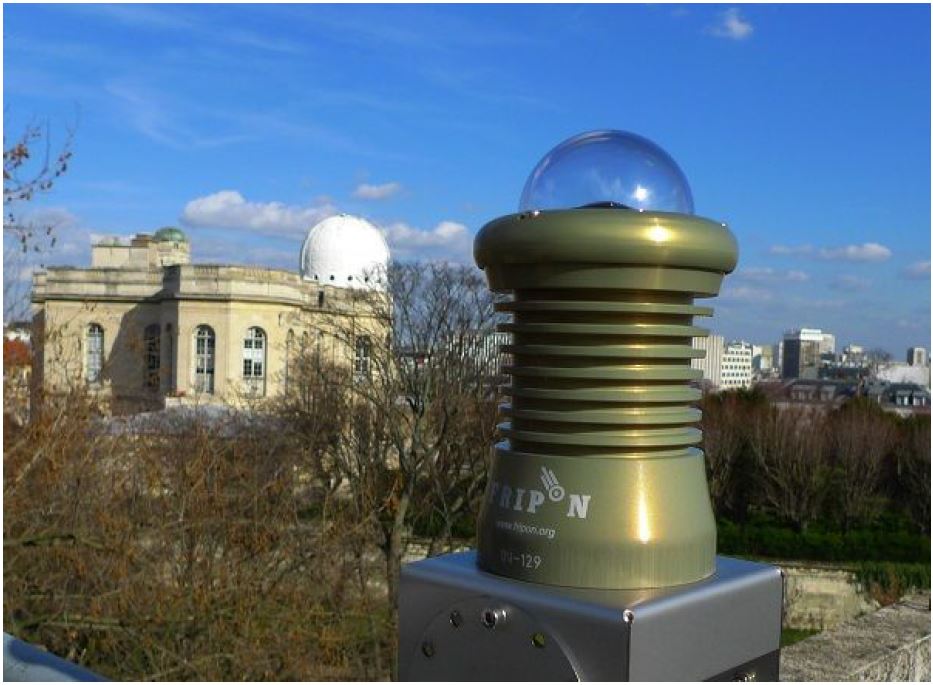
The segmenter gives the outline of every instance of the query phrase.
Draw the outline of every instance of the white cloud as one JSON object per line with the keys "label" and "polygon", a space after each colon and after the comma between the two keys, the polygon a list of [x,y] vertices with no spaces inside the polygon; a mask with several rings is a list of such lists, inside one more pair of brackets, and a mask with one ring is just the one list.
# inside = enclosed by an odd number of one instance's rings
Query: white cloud
{"label": "white cloud", "polygon": [[721,294],[721,299],[727,302],[740,302],[756,304],[761,303],[768,302],[774,299],[773,293],[769,290],[762,288],[746,286],[733,286],[727,281]]}
{"label": "white cloud", "polygon": [[740,279],[758,283],[793,282],[798,282],[800,283],[809,281],[810,277],[808,273],[798,270],[779,270],[769,267],[749,267],[736,272],[735,277]]}
{"label": "white cloud", "polygon": [[[187,103],[183,103],[152,89],[125,82],[112,81],[105,84],[104,91],[117,101],[124,114],[122,119],[141,134],[155,142],[175,149],[184,150],[193,148],[214,147],[242,142],[253,137],[253,133],[218,133],[224,128],[229,128],[229,124],[224,122],[221,117],[214,117],[198,126],[193,126],[192,107]],[[209,112],[201,110],[202,117]],[[203,129],[209,129],[211,133],[206,133]]]}
{"label": "white cloud", "polygon": [[774,255],[789,256],[808,256],[813,254],[814,250],[813,246],[809,245],[793,246],[776,245],[769,248],[769,253]]}
{"label": "white cloud", "polygon": [[[309,205],[289,205],[279,202],[258,202],[247,200],[239,191],[224,190],[189,201],[184,208],[181,219],[186,226],[208,228],[222,228],[251,231],[257,234],[303,240],[307,231],[317,223],[338,211],[329,198],[322,196]],[[377,224],[385,236],[394,257],[419,259],[424,258],[449,259],[464,263],[471,263],[472,236],[466,225],[453,221],[442,221],[430,229],[421,229],[400,221],[386,224]],[[196,248],[198,255],[219,258],[226,254],[222,248],[217,246],[207,249]],[[281,254],[265,255],[279,265],[285,261]]]}
{"label": "white cloud", "polygon": [[92,232],[88,233],[89,243],[94,244],[98,243],[103,240],[115,240],[122,244],[129,244],[135,234],[128,234],[122,235],[105,233]]}
{"label": "white cloud", "polygon": [[283,249],[269,246],[259,245],[252,246],[247,251],[232,241],[203,238],[192,245],[194,261],[212,263],[257,265],[263,267],[280,268],[294,271],[298,260],[298,252],[293,249]]}
{"label": "white cloud", "polygon": [[67,209],[59,207],[43,207],[31,209],[20,214],[14,204],[6,208],[13,216],[12,223],[16,225],[16,230],[5,231],[4,242],[4,253],[10,250],[21,251],[25,248],[36,257],[45,258],[55,253],[63,240],[72,237],[79,229],[79,219]]}
{"label": "white cloud", "polygon": [[470,232],[465,225],[452,221],[442,221],[430,230],[417,229],[403,222],[398,222],[381,227],[395,257],[416,257],[439,256],[447,257],[463,263],[469,263],[472,243]]}
{"label": "white cloud", "polygon": [[864,290],[870,287],[873,282],[869,279],[852,275],[840,275],[833,280],[830,285],[833,289],[845,291],[853,291]]}
{"label": "white cloud", "polygon": [[872,262],[884,261],[891,257],[892,251],[887,247],[878,243],[868,242],[860,245],[849,245],[837,247],[821,248],[815,248],[811,245],[790,246],[780,245],[774,245],[769,248],[769,253],[774,255],[812,257],[829,261]]}
{"label": "white cloud", "polygon": [[368,200],[381,200],[389,198],[397,194],[402,188],[401,184],[395,181],[386,183],[374,185],[362,183],[354,190],[353,195],[356,198]]}
{"label": "white cloud", "polygon": [[720,14],[718,23],[709,28],[709,33],[715,36],[734,40],[743,40],[751,36],[754,30],[753,25],[748,21],[742,18],[738,8],[730,8]]}
{"label": "white cloud", "polygon": [[825,248],[820,250],[818,255],[821,259],[830,260],[866,262],[886,261],[892,254],[891,250],[885,246],[877,243],[865,243],[861,245],[851,245],[835,248]]}
{"label": "white cloud", "polygon": [[818,310],[835,310],[851,308],[851,303],[849,300],[837,299],[815,299],[811,300],[804,300],[798,301],[798,307],[802,309],[808,307]]}
{"label": "white cloud", "polygon": [[310,206],[285,205],[279,202],[248,202],[238,191],[224,190],[187,202],[182,215],[182,221],[189,226],[248,230],[261,234],[294,238],[300,238],[315,224],[321,220],[336,213],[336,208],[326,201]]}
{"label": "white cloud", "polygon": [[898,328],[909,330],[921,330],[928,331],[930,326],[926,323],[922,323],[918,320],[914,320],[901,318],[897,320],[896,324]]}
{"label": "white cloud", "polygon": [[86,251],[86,249],[76,242],[72,241],[57,244],[57,251],[60,256],[68,257],[78,255],[83,255]]}
{"label": "white cloud", "polygon": [[77,222],[77,217],[66,209],[58,207],[50,207],[46,208],[39,208],[26,213],[22,218],[23,223],[43,227],[50,226],[54,228],[69,228],[74,226]]}
{"label": "white cloud", "polygon": [[922,280],[929,279],[931,275],[931,262],[928,260],[915,262],[905,267],[902,273],[907,278],[913,280]]}

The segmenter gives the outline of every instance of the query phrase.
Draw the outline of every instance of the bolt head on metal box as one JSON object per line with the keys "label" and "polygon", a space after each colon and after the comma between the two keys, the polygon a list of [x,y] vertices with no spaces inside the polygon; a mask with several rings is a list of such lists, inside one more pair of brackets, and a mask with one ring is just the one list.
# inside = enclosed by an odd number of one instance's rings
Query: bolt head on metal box
{"label": "bolt head on metal box", "polygon": [[523,582],[485,573],[477,568],[474,551],[437,557],[406,565],[401,573],[399,675],[405,681],[444,681],[705,680],[778,680],[782,580],[778,569],[767,565],[717,556],[715,573],[706,580],[682,586],[647,590],[609,590],[561,588]]}

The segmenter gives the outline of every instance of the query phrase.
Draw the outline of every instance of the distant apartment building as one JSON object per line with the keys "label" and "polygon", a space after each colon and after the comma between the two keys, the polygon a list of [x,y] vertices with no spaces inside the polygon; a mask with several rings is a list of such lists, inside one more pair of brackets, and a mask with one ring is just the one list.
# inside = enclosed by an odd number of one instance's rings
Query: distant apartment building
{"label": "distant apartment building", "polygon": [[828,333],[822,333],[822,339],[820,343],[820,354],[824,355],[828,354],[833,355],[835,354],[835,335]]}
{"label": "distant apartment building", "polygon": [[866,389],[866,395],[886,408],[904,416],[916,413],[929,413],[929,408],[931,404],[931,398],[929,389],[913,383],[892,383],[877,381],[868,385]]}
{"label": "distant apartment building", "polygon": [[722,354],[721,369],[721,378],[720,389],[725,390],[744,388],[750,388],[752,384],[752,370],[753,346],[743,341],[733,341],[726,345]]}
{"label": "distant apartment building", "polygon": [[922,347],[910,347],[907,351],[907,364],[911,366],[924,366],[928,365],[928,357],[927,350]]}
{"label": "distant apartment building", "polygon": [[511,363],[511,355],[503,351],[503,347],[510,345],[512,341],[511,333],[492,331],[477,331],[462,335],[448,342],[448,350],[461,357],[462,361],[472,361],[486,376],[495,376],[499,374],[501,365]]}
{"label": "distant apartment building", "polygon": [[777,368],[775,358],[776,345],[752,345],[752,372],[760,377],[768,376]]}
{"label": "distant apartment building", "polygon": [[704,358],[694,359],[690,362],[692,367],[703,371],[704,380],[714,387],[719,388],[722,382],[722,361],[724,349],[724,337],[719,335],[711,334],[705,337],[693,337],[693,348],[703,350],[707,353]]}
{"label": "distant apartment building", "polygon": [[865,349],[861,346],[852,344],[845,347],[842,354],[842,362],[849,364],[860,364],[864,362],[865,358]]}
{"label": "distant apartment building", "polygon": [[931,381],[930,368],[927,366],[912,365],[902,362],[889,362],[879,364],[875,372],[874,376],[876,380],[894,384],[912,384],[926,388],[930,388],[930,379]]}
{"label": "distant apartment building", "polygon": [[4,325],[4,340],[13,341],[19,341],[29,345],[31,341],[32,323],[28,321],[16,321]]}
{"label": "distant apartment building", "polygon": [[786,332],[783,339],[782,378],[788,379],[795,378],[817,378],[820,365],[821,346],[823,345],[823,332],[818,329],[802,328]]}
{"label": "distant apartment building", "polygon": [[915,384],[891,384],[882,392],[882,401],[895,405],[897,407],[929,407],[931,399],[929,389],[925,389]]}
{"label": "distant apartment building", "polygon": [[847,382],[822,379],[817,380],[805,379],[799,379],[786,383],[785,395],[786,401],[793,403],[802,403],[823,405],[827,407],[837,407],[849,399],[855,396],[857,392],[857,385]]}

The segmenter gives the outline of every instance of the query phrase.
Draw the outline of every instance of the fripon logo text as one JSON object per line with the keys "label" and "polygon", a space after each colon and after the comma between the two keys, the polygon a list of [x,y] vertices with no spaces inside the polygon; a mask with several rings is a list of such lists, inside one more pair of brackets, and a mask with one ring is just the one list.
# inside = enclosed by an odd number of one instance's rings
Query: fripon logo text
{"label": "fripon logo text", "polygon": [[490,501],[499,508],[534,514],[543,506],[566,502],[566,517],[586,519],[591,495],[567,493],[552,470],[542,466],[540,473],[540,479],[543,489],[517,487],[496,481],[492,481],[489,492]]}

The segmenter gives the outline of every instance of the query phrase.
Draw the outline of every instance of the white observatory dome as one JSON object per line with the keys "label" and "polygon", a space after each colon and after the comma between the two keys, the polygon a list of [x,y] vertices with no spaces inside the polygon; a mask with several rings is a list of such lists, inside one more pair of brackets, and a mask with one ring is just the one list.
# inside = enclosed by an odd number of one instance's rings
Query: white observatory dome
{"label": "white observatory dome", "polygon": [[365,287],[382,288],[385,281],[385,273],[390,256],[387,244],[381,232],[369,222],[361,218],[343,214],[339,214],[325,219],[314,226],[308,233],[301,250],[300,259],[300,273],[304,279],[340,287]]}

